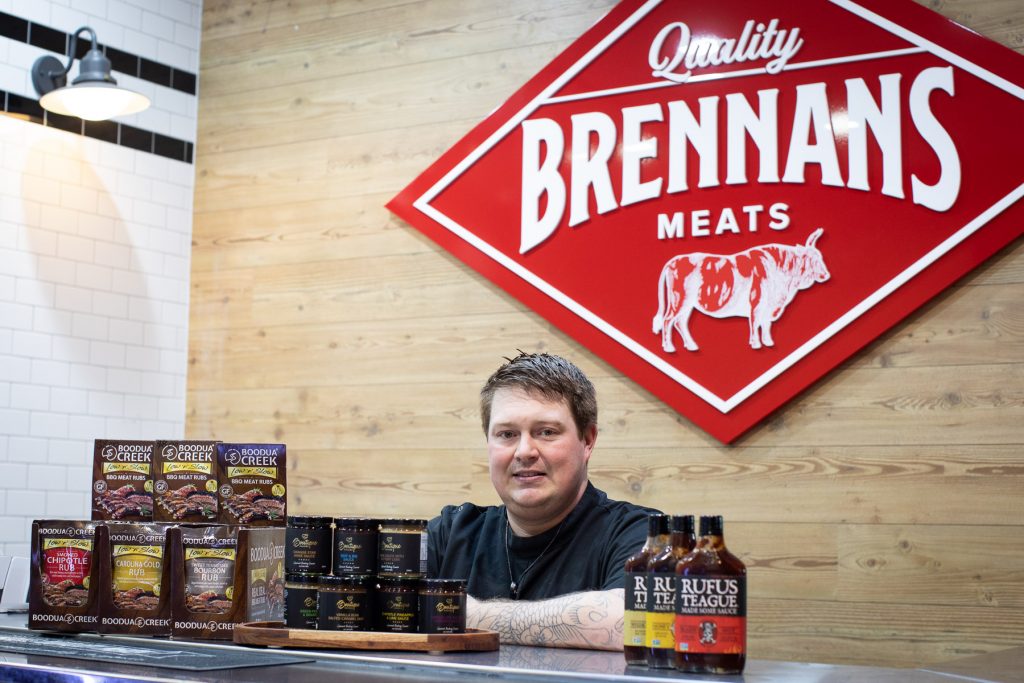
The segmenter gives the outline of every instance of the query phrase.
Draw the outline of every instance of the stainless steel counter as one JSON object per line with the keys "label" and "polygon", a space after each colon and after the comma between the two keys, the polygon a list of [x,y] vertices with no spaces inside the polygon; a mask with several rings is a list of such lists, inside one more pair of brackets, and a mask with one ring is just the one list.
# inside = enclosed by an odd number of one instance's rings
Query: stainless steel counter
{"label": "stainless steel counter", "polygon": [[[622,654],[579,650],[504,646],[498,652],[431,654],[394,652],[312,651],[290,650],[280,652],[311,657],[311,662],[209,671],[188,671],[108,663],[89,660],[0,652],[0,681],[95,682],[109,680],[179,681],[190,680],[266,683],[318,683],[335,680],[362,682],[405,681],[542,681],[565,680],[644,682],[674,680],[761,683],[949,683],[958,679],[984,683],[1007,683],[1024,680],[1024,648],[996,659],[1001,664],[986,673],[983,658],[976,658],[962,672],[951,666],[916,670],[755,660],[748,661],[745,673],[738,677],[686,675],[624,666]],[[174,642],[179,650],[197,650],[210,653],[246,651],[240,645]],[[76,636],[54,636],[88,642],[154,643],[152,639],[84,634]],[[0,631],[25,631],[25,615],[0,615]]]}

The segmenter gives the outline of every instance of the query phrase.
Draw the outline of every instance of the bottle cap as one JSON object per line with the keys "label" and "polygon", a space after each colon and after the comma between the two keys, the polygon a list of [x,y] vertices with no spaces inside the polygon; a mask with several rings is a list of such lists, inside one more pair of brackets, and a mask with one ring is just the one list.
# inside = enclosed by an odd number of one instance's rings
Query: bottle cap
{"label": "bottle cap", "polygon": [[719,515],[700,516],[700,527],[702,536],[723,536],[723,517]]}
{"label": "bottle cap", "polygon": [[671,518],[671,530],[675,533],[682,533],[691,536],[695,536],[695,519],[693,515],[673,515]]}
{"label": "bottle cap", "polygon": [[651,536],[664,535],[668,534],[668,528],[669,519],[667,515],[658,513],[651,513],[648,518],[648,535]]}

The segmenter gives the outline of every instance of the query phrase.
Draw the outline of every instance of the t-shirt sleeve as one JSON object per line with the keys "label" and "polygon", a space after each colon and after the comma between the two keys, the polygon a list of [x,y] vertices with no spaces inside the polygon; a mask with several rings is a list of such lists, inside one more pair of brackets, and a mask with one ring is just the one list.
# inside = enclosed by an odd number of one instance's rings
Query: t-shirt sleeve
{"label": "t-shirt sleeve", "polygon": [[618,526],[618,533],[614,534],[608,546],[606,557],[604,583],[601,589],[606,590],[624,587],[625,583],[624,569],[625,561],[642,547],[646,539],[647,529],[647,515],[658,511],[636,507],[632,507],[629,511],[624,514]]}
{"label": "t-shirt sleeve", "polygon": [[430,520],[427,527],[428,536],[427,561],[427,577],[438,577],[447,546],[452,520],[452,516],[450,512],[451,506],[446,506],[439,515]]}

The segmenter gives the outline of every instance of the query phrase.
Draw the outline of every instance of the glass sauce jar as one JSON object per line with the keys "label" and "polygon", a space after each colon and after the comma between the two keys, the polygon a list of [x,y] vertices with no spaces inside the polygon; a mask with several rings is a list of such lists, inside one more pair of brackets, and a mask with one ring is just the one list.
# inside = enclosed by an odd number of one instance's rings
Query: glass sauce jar
{"label": "glass sauce jar", "polygon": [[323,576],[319,578],[318,629],[323,630],[346,631],[372,631],[374,627],[374,586],[373,577],[368,575],[345,575],[343,576]]}
{"label": "glass sauce jar", "polygon": [[376,615],[376,630],[384,632],[411,633],[417,632],[419,619],[418,612],[418,591],[419,579],[415,578],[391,577],[380,577],[377,586]]}
{"label": "glass sauce jar", "polygon": [[419,599],[420,633],[464,633],[466,629],[466,581],[453,579],[424,579],[420,582]]}
{"label": "glass sauce jar", "polygon": [[378,576],[402,576],[419,578],[426,574],[427,558],[427,521],[422,519],[393,519],[382,520],[378,540]]}
{"label": "glass sauce jar", "polygon": [[316,629],[318,620],[318,575],[309,574],[286,573],[285,578],[284,601],[284,616],[285,624],[288,628],[303,629]]}
{"label": "glass sauce jar", "polygon": [[333,571],[334,575],[349,574],[364,575],[377,573],[378,532],[380,525],[379,520],[363,518],[334,518],[335,528],[333,542]]}
{"label": "glass sauce jar", "polygon": [[286,573],[321,574],[329,573],[331,568],[331,542],[332,534],[330,517],[312,516],[289,516],[287,520],[285,569]]}

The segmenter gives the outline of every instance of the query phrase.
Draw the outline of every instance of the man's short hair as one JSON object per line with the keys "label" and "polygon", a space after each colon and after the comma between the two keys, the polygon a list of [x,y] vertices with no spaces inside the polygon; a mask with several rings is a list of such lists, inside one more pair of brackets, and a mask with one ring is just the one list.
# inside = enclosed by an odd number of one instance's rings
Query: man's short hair
{"label": "man's short hair", "polygon": [[564,400],[570,409],[581,439],[589,427],[597,424],[597,405],[596,392],[592,383],[578,367],[562,357],[545,353],[530,354],[520,351],[519,355],[509,360],[489,377],[480,392],[480,403],[483,431],[488,433],[493,398],[496,391],[503,388],[518,389],[528,394],[533,394],[555,401]]}

